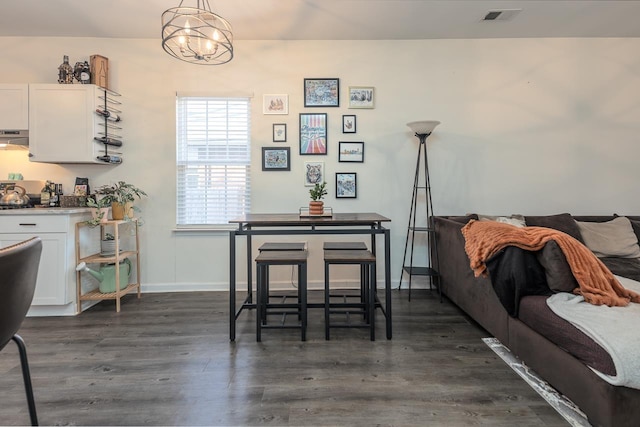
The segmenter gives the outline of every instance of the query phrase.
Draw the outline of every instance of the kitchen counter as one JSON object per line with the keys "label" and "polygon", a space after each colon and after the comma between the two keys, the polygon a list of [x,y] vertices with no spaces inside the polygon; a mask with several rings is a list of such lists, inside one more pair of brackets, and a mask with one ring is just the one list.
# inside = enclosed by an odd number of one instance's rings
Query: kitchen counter
{"label": "kitchen counter", "polygon": [[[42,241],[42,251],[34,296],[27,316],[56,316],[75,315],[77,310],[77,302],[75,260],[76,247],[75,242],[75,231],[76,223],[86,221],[91,218],[91,208],[84,207],[62,208],[44,208],[29,208],[0,210],[0,247],[4,247],[21,242],[36,236],[40,237]],[[97,242],[86,240],[83,244],[92,245]]]}
{"label": "kitchen counter", "polygon": [[74,207],[70,208],[56,207],[33,207],[35,208],[9,209],[0,210],[0,216],[30,215],[65,215],[81,213],[90,213],[91,208],[85,207]]}

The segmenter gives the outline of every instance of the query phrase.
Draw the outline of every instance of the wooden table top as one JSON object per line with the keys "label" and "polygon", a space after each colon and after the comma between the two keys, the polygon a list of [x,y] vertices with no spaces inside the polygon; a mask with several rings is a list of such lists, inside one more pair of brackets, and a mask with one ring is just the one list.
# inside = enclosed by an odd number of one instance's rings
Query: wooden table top
{"label": "wooden table top", "polygon": [[376,213],[335,213],[331,216],[301,216],[297,213],[277,214],[270,214],[251,213],[228,222],[256,226],[288,226],[311,225],[368,225],[383,222],[390,222],[390,219]]}

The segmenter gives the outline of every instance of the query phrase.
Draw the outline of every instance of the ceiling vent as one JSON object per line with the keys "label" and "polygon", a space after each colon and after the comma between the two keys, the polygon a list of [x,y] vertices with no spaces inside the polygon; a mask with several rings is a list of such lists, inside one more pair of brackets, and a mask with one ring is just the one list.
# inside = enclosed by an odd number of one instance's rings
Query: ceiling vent
{"label": "ceiling vent", "polygon": [[513,19],[518,13],[522,11],[522,9],[504,9],[500,10],[491,10],[486,13],[482,19],[482,21],[508,21]]}

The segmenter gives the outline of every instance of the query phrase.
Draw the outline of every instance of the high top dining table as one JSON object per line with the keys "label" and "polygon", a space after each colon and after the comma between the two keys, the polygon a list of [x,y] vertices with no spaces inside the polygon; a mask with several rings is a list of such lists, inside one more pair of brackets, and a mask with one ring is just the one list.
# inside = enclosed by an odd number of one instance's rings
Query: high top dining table
{"label": "high top dining table", "polygon": [[[236,334],[236,320],[243,310],[257,307],[253,299],[252,284],[252,236],[275,235],[281,236],[286,235],[371,235],[371,251],[376,254],[376,235],[384,235],[384,260],[385,292],[384,305],[376,304],[382,309],[386,322],[386,339],[392,339],[391,279],[390,270],[390,229],[382,225],[392,220],[376,213],[334,213],[330,216],[302,216],[298,214],[248,214],[228,222],[239,226],[230,232],[229,240],[230,248],[230,340],[234,342]],[[238,309],[236,300],[236,240],[239,236],[246,236],[247,295]],[[323,308],[325,304],[309,304],[308,308]]]}

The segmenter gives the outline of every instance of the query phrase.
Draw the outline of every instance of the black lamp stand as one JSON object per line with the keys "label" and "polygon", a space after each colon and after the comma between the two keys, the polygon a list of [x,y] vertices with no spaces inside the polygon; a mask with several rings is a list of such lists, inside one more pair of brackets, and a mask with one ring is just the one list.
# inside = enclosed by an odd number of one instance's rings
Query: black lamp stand
{"label": "black lamp stand", "polygon": [[[433,281],[437,279],[438,275],[438,255],[432,220],[433,211],[426,145],[426,138],[432,133],[418,134],[414,134],[420,139],[414,181],[411,205],[403,258],[403,266],[399,283],[400,290],[405,271],[408,275],[409,302],[411,299],[412,276],[429,276],[429,288],[433,290]],[[416,233],[426,233],[427,243],[429,252],[425,260],[426,266],[419,262],[418,266],[414,266],[414,246]],[[426,208],[426,226],[416,225],[417,211],[419,195],[419,191],[424,191]],[[420,183],[421,171],[421,163],[422,163],[424,183]],[[438,285],[439,294],[441,298],[439,283]]]}

